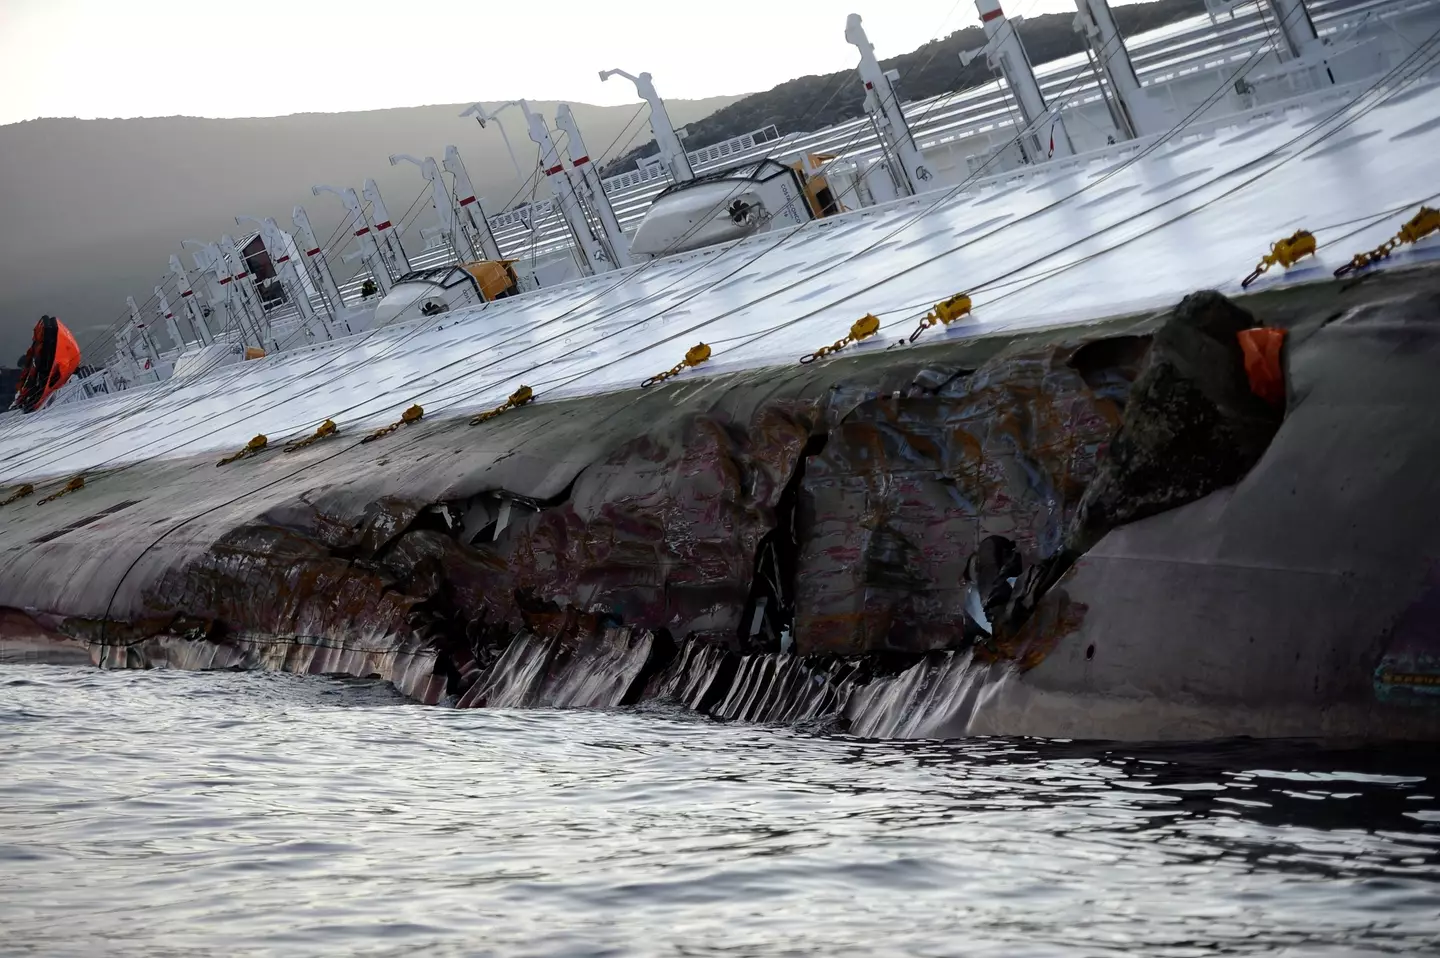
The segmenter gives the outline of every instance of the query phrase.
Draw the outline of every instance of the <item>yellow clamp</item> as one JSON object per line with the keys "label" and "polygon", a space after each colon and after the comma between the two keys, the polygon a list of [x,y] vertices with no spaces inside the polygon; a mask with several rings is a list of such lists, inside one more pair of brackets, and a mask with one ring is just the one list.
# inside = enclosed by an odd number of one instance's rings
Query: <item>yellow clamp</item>
{"label": "yellow clamp", "polygon": [[45,504],[55,500],[67,494],[83,488],[86,483],[82,474],[73,478],[60,490],[40,500],[37,504]]}
{"label": "yellow clamp", "polygon": [[831,345],[822,347],[815,351],[800,358],[800,363],[807,364],[815,361],[839,350],[853,342],[857,342],[875,334],[879,330],[880,320],[872,314],[868,314],[855,322],[846,336]]}
{"label": "yellow clamp", "polygon": [[972,303],[970,296],[964,293],[959,293],[935,305],[933,310],[924,317],[915,331],[909,338],[910,343],[915,342],[926,329],[940,323],[947,325],[971,313]]}
{"label": "yellow clamp", "polygon": [[420,420],[424,413],[423,407],[415,403],[403,413],[400,420],[390,425],[377,430],[361,440],[362,445],[384,437],[395,431],[403,425],[408,425]]}
{"label": "yellow clamp", "polygon": [[216,463],[218,467],[243,458],[254,455],[266,448],[268,441],[266,435],[260,434],[250,440],[245,447],[236,453],[221,459]]}
{"label": "yellow clamp", "polygon": [[525,405],[534,399],[534,393],[531,387],[522,384],[504,403],[494,409],[482,413],[472,418],[471,424],[481,424],[494,418],[509,409]]}
{"label": "yellow clamp", "polygon": [[1314,235],[1305,230],[1299,230],[1287,238],[1281,239],[1272,244],[1270,252],[1264,255],[1254,271],[1241,282],[1242,288],[1247,288],[1273,265],[1279,265],[1287,269],[1300,259],[1316,253],[1316,241]]}
{"label": "yellow clamp", "polygon": [[15,489],[9,497],[0,502],[0,506],[8,505],[34,493],[34,488],[32,484],[25,483]]}
{"label": "yellow clamp", "polygon": [[710,346],[702,342],[688,350],[683,360],[668,370],[650,377],[642,382],[641,388],[647,388],[665,381],[676,376],[686,367],[695,367],[710,359],[712,351]]}
{"label": "yellow clamp", "polygon": [[332,419],[326,419],[317,429],[313,435],[291,441],[285,445],[284,452],[292,453],[338,433],[338,428]]}
{"label": "yellow clamp", "polygon": [[1416,215],[1403,225],[1396,235],[1369,252],[1356,254],[1350,262],[1335,270],[1334,275],[1338,278],[1350,272],[1362,270],[1387,257],[1400,245],[1406,243],[1414,243],[1432,233],[1440,231],[1440,211],[1422,206]]}

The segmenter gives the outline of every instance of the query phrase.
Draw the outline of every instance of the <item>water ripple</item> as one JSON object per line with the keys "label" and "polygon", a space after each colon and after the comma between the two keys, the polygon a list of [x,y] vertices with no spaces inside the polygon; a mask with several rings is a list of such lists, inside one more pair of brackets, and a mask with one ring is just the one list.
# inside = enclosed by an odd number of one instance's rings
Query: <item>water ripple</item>
{"label": "water ripple", "polygon": [[378,685],[278,675],[3,668],[0,686],[0,953],[60,955],[250,954],[668,956],[844,955],[1122,956],[1411,954],[1440,945],[1440,757],[1434,749],[1339,748],[1300,743],[1121,746],[988,738],[958,743],[884,743],[723,724],[656,707],[620,712],[450,711],[413,707]]}

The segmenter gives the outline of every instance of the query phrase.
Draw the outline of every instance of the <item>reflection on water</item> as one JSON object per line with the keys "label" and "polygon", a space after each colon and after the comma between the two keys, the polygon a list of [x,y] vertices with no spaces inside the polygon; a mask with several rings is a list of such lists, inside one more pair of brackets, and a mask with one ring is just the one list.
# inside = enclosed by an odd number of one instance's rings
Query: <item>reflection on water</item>
{"label": "reflection on water", "polygon": [[658,709],[616,713],[450,711],[409,706],[377,687],[276,675],[119,672],[0,668],[0,953],[157,956],[202,954],[547,955],[1330,955],[1413,953],[1440,945],[1440,754],[1431,749],[1331,749],[1293,743],[1122,747],[991,739],[949,744],[877,743],[715,723]]}

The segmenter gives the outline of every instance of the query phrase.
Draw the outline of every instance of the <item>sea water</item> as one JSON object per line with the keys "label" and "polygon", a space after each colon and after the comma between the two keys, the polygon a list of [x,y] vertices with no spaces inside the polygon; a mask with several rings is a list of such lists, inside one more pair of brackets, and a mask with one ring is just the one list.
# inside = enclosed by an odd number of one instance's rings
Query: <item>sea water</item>
{"label": "sea water", "polygon": [[1152,747],[988,738],[949,743],[864,741],[806,730],[719,724],[681,711],[459,711],[410,705],[381,685],[269,674],[102,671],[22,666],[0,668],[0,955],[369,955],[764,956],[987,955],[1142,956],[1414,954],[1440,946],[1440,755],[1433,749],[1241,742]]}

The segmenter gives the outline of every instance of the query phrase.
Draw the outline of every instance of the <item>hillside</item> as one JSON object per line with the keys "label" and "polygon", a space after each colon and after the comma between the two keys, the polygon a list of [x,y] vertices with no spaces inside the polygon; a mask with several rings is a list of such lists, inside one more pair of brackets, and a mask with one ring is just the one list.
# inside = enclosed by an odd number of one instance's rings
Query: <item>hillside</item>
{"label": "hillside", "polygon": [[[97,120],[47,119],[0,126],[0,211],[6,226],[0,233],[0,364],[12,362],[26,348],[33,323],[46,311],[62,318],[85,345],[124,312],[127,293],[145,303],[184,238],[217,239],[225,232],[240,234],[234,215],[273,216],[285,226],[296,203],[305,205],[322,240],[339,223],[344,209],[334,196],[312,197],[312,184],[361,185],[366,176],[376,179],[393,217],[398,220],[426,186],[415,166],[387,164],[390,153],[442,156],[446,144],[457,144],[480,196],[497,212],[517,191],[516,176],[498,131],[459,117],[463,104],[374,111],[223,120],[183,117]],[[616,139],[635,113],[635,105],[604,107],[573,104],[577,121],[596,150]],[[520,163],[527,173],[535,166],[535,151],[519,114],[511,110],[502,117]],[[737,100],[736,96],[670,103],[677,122],[693,122]],[[406,243],[420,247],[419,228],[436,222],[425,201]],[[536,101],[532,106],[553,118],[555,103]]]}
{"label": "hillside", "polygon": [[[863,115],[863,88],[849,70],[825,75],[803,77],[743,98],[688,126],[690,143],[695,149],[774,124],[782,134],[814,131]],[[915,100],[982,85],[995,79],[982,57],[962,68],[958,54],[985,44],[983,28],[973,25],[910,52],[882,61],[882,67],[900,71],[899,91],[904,100]],[[1040,64],[1081,52],[1081,39],[1073,29],[1073,12],[1024,18],[1017,27],[1033,63]],[[1204,13],[1204,0],[1154,0],[1113,7],[1116,22],[1126,37]],[[607,176],[633,169],[640,158],[653,154],[658,149],[652,139],[613,161],[604,168]]]}

